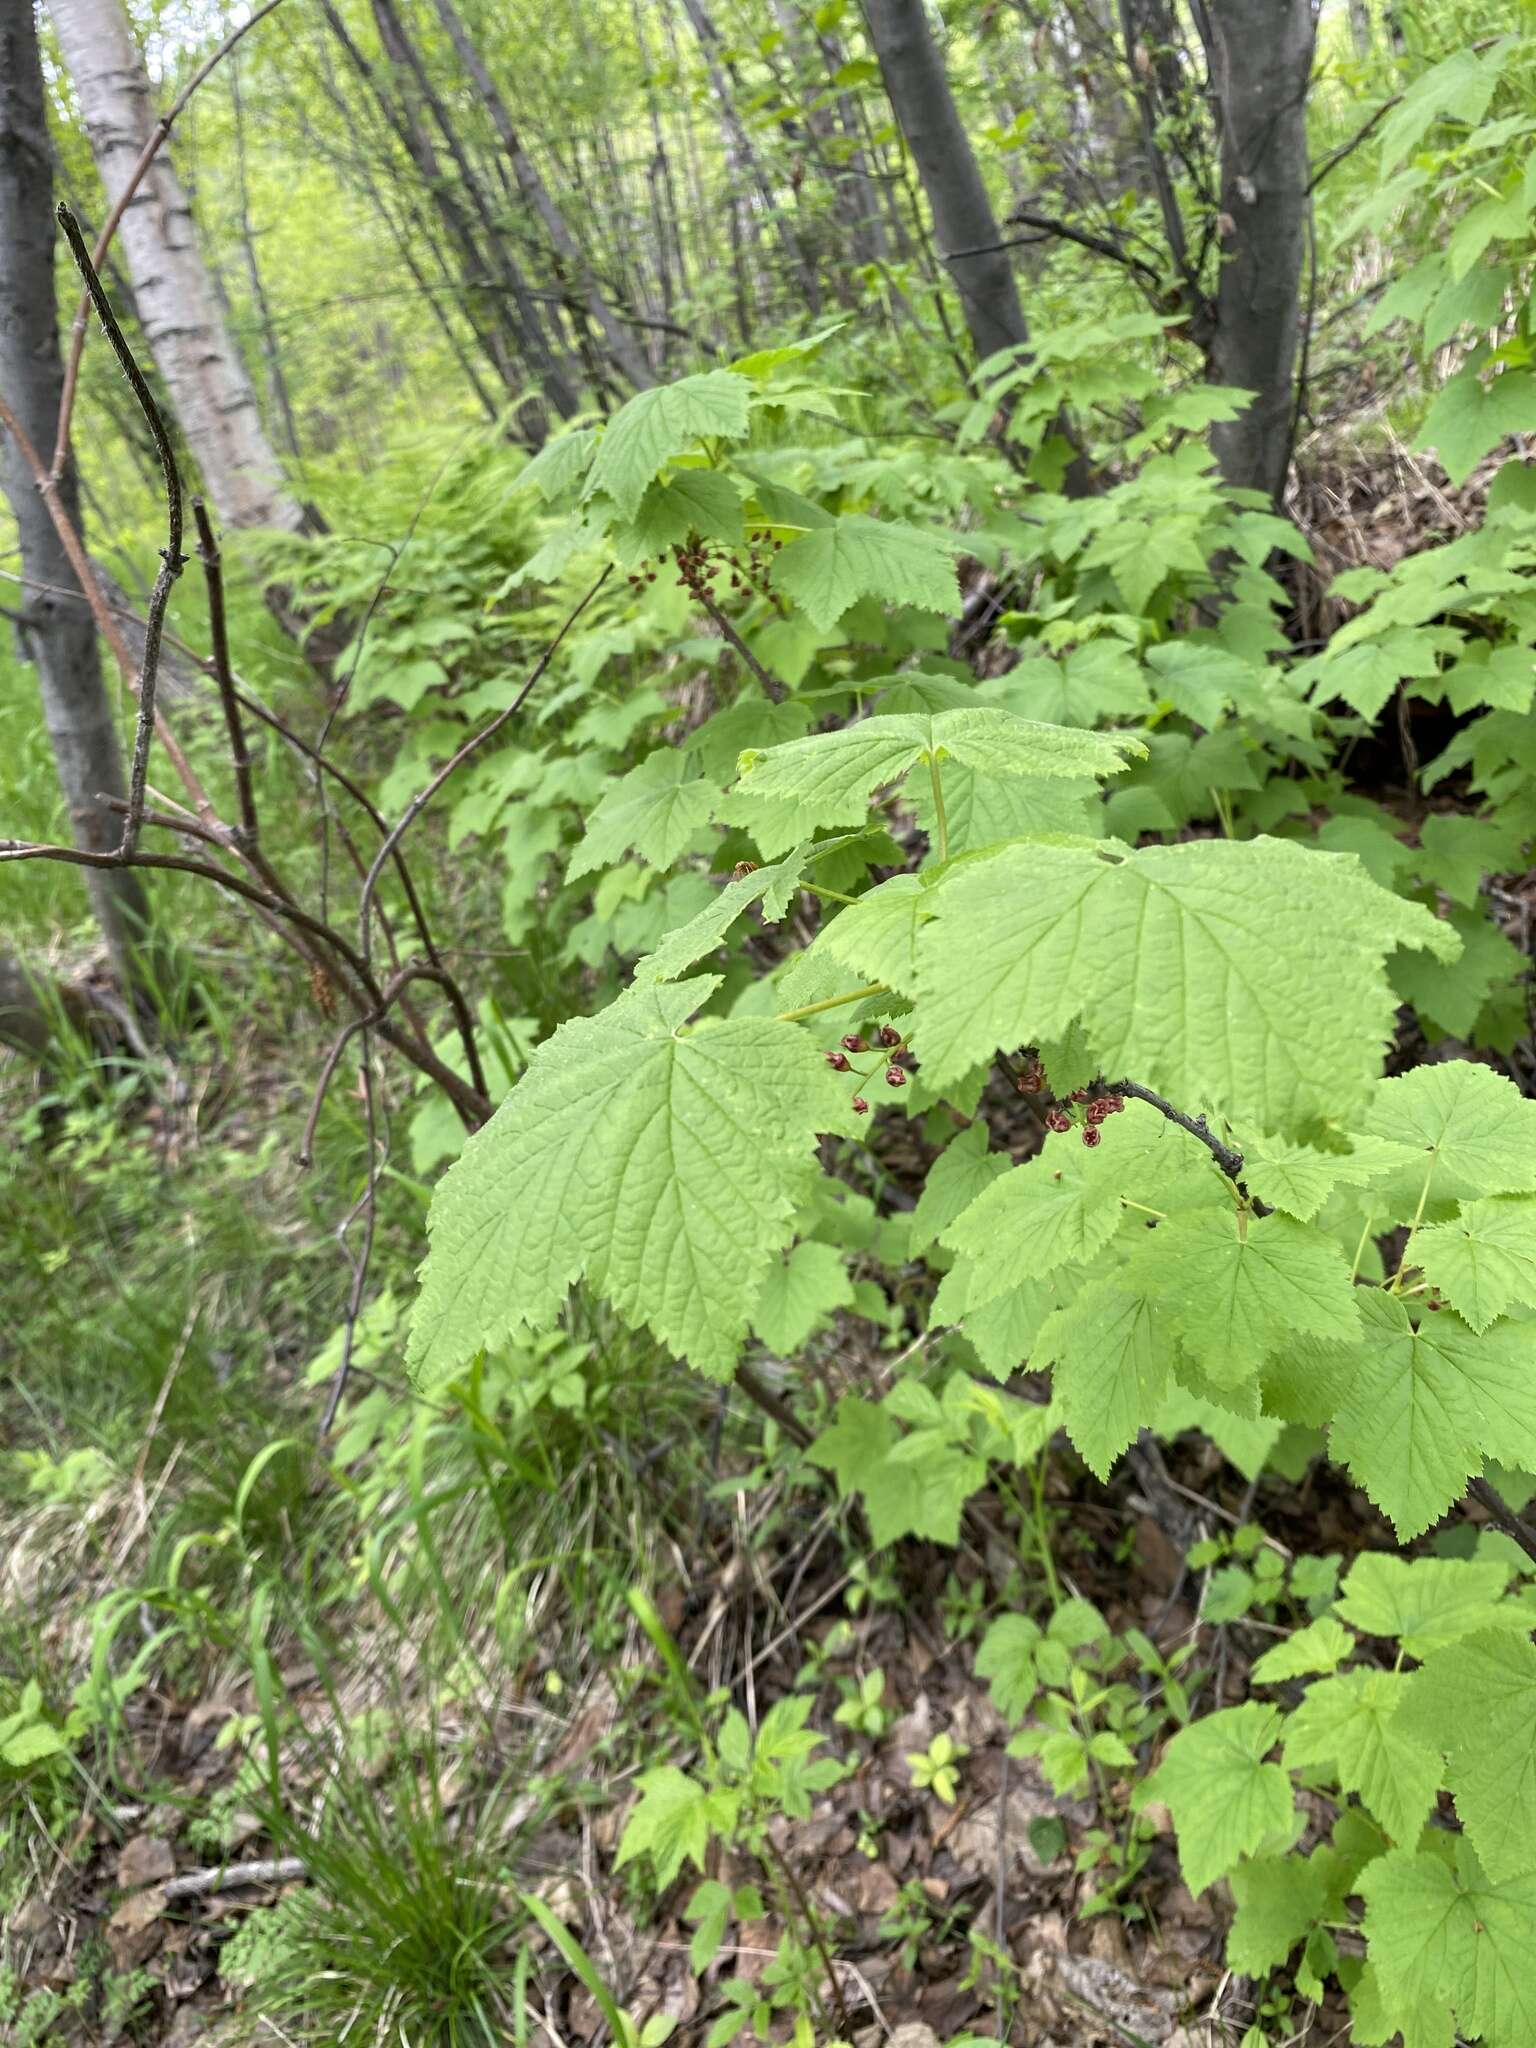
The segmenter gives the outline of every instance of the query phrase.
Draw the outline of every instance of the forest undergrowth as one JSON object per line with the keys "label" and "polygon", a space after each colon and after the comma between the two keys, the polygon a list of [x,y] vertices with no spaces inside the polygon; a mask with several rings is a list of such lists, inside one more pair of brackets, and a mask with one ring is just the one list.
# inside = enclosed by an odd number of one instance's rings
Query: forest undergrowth
{"label": "forest undergrowth", "polygon": [[1536,375],[1531,362],[1536,37],[1522,8],[1370,7],[796,0],[497,10],[376,0],[224,10],[0,0],[0,596],[0,2038],[8,2044],[793,2048],[1536,2046],[1536,746]]}

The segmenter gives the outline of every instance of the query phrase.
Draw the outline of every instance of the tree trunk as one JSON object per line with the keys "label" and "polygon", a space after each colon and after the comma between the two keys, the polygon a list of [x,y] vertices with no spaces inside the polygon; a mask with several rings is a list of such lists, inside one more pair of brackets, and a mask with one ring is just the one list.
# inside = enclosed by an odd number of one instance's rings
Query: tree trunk
{"label": "tree trunk", "polygon": [[[445,243],[456,251],[460,268],[455,295],[461,315],[509,395],[517,396],[525,380],[516,360],[522,340],[508,324],[508,304],[492,294],[488,318],[482,318],[479,308],[487,296],[480,290],[487,266],[475,242],[471,224],[457,204],[424,132],[396,106],[330,0],[320,0],[320,11],[382,119],[419,173],[422,191],[434,206],[446,233],[425,233],[426,240],[446,278],[451,275],[443,250]],[[534,445],[541,445],[547,432],[543,406],[532,402],[519,407],[522,428]],[[353,159],[375,204],[403,247],[403,230],[396,227],[363,155]],[[339,86],[325,77],[321,83],[341,122],[351,129],[354,116]],[[404,192],[405,181],[395,181]]]}
{"label": "tree trunk", "polygon": [[284,441],[290,456],[300,455],[296,422],[256,246],[257,238],[251,215],[246,159],[244,109],[240,83],[240,52],[231,52],[228,65],[235,147],[237,218],[241,248],[256,316],[270,401],[282,428]]}
{"label": "tree trunk", "polygon": [[[124,795],[123,766],[112,709],[103,681],[94,625],[57,531],[18,446],[0,429],[0,481],[17,523],[25,585],[18,629],[24,652],[37,668],[44,715],[77,847],[109,851],[121,838],[121,823],[100,799]],[[45,463],[56,432],[62,383],[53,270],[53,184],[44,113],[44,90],[31,0],[0,0],[0,391]],[[87,888],[117,974],[125,989],[133,985],[133,949],[147,926],[147,904],[138,875],[129,871],[95,870],[87,874]],[[79,531],[79,498],[72,470],[57,486],[63,509]]]}
{"label": "tree trunk", "polygon": [[1230,484],[1262,491],[1278,502],[1283,492],[1290,453],[1295,400],[1294,376],[1300,324],[1300,289],[1308,224],[1306,106],[1314,46],[1314,21],[1309,0],[1212,0],[1210,26],[1220,139],[1222,237],[1214,338],[1208,363],[1211,380],[1256,394],[1239,418],[1212,427],[1212,447],[1224,476]]}
{"label": "tree trunk", "polygon": [[682,0],[682,5],[697,38],[724,133],[728,155],[732,154],[751,176],[767,216],[771,219],[794,281],[804,297],[806,307],[813,318],[819,318],[823,307],[820,286],[815,270],[780,208],[772,183],[747,130],[736,103],[736,87],[723,59],[721,35],[701,0]]}
{"label": "tree trunk", "polygon": [[[212,282],[198,249],[189,207],[167,153],[162,147],[128,207],[119,230],[144,334],[210,498],[227,527],[305,530],[306,512],[284,484],[281,464],[262,427],[253,388],[219,312]],[[155,124],[148,74],[120,0],[50,0],[50,11],[107,197],[115,205]]]}
{"label": "tree trunk", "polygon": [[1028,334],[1009,253],[996,247],[1003,239],[981,173],[953,99],[944,64],[930,32],[924,0],[865,0],[865,14],[887,93],[928,199],[938,245],[959,293],[969,334],[978,360],[1027,342]]}
{"label": "tree trunk", "polygon": [[616,367],[635,389],[648,388],[653,381],[640,347],[607,300],[546,184],[522,145],[508,107],[451,0],[436,0],[437,12],[488,113],[508,159],[520,194],[544,226],[561,280],[578,289]]}
{"label": "tree trunk", "polygon": [[489,264],[504,289],[511,294],[523,334],[526,355],[556,413],[569,419],[579,408],[576,382],[571,376],[560,345],[547,334],[542,314],[526,283],[471,164],[451,118],[400,15],[392,0],[372,0],[372,12],[385,55],[399,76],[413,126],[421,127],[417,109],[409,103],[416,97],[425,105],[459,175],[461,186],[483,230]]}

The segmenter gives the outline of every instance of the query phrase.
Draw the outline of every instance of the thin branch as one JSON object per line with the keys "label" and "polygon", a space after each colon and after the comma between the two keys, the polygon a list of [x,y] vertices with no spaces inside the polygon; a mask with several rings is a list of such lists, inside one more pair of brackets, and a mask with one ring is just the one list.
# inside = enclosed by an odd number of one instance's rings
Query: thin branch
{"label": "thin branch", "polygon": [[[0,861],[21,858],[61,859],[95,867],[152,867],[193,873],[228,888],[268,913],[292,921],[346,961],[375,1005],[383,999],[367,961],[335,930],[302,909],[280,885],[260,887],[222,867],[189,857],[152,854],[139,849],[87,854],[80,850],[27,842],[0,841]],[[219,851],[232,851],[228,827],[211,828],[187,816],[175,816],[149,807],[143,813],[143,822],[208,844]],[[108,808],[127,812],[123,798],[103,798]]]}
{"label": "thin branch", "polygon": [[[384,986],[378,1007],[349,1021],[333,1041],[316,1082],[296,1158],[298,1166],[307,1170],[313,1163],[313,1144],[323,1103],[331,1081],[348,1044],[358,1031],[383,1024],[411,981],[430,980],[450,991],[450,1000],[462,1000],[450,978],[437,966],[418,961],[403,964]],[[490,1101],[477,1062],[473,1085],[486,1102],[487,1115]],[[485,1116],[466,1121],[471,1129],[478,1128]]]}
{"label": "thin branch", "polygon": [[1482,1476],[1469,1479],[1468,1494],[1482,1505],[1495,1525],[1508,1535],[1532,1560],[1536,1560],[1536,1530],[1504,1502],[1495,1488]]}
{"label": "thin branch", "polygon": [[[344,1320],[342,1354],[327,1397],[319,1432],[322,1440],[330,1434],[351,1372],[354,1343],[370,1266],[376,1224],[378,1179],[380,1170],[374,1085],[371,1068],[372,1054],[369,1027],[364,1023],[359,1066],[366,1111],[368,1160],[365,1190],[360,1204],[363,1221],[362,1243],[353,1264],[353,1275]],[[338,1242],[346,1249],[346,1231],[358,1210],[354,1210],[337,1231]]]}
{"label": "thin branch", "polygon": [[307,1866],[300,1857],[272,1858],[191,1870],[171,1878],[162,1887],[167,1902],[248,1886],[277,1884],[307,1877]]}
{"label": "thin branch", "polygon": [[[1035,229],[1038,234],[1064,240],[1107,258],[1138,273],[1160,292],[1164,289],[1164,278],[1151,264],[1114,242],[1081,229],[1056,217],[1018,210],[1008,216],[1008,225],[1017,224]],[[945,261],[1031,244],[1037,237],[1023,237],[979,247],[946,252]]]}
{"label": "thin branch", "polygon": [[1221,1171],[1237,1188],[1257,1216],[1273,1213],[1268,1206],[1250,1196],[1242,1180],[1244,1161],[1242,1154],[1222,1143],[1211,1131],[1204,1116],[1192,1117],[1143,1085],[1127,1078],[1109,1084],[1110,1092],[1130,1096],[1146,1103],[1197,1140],[1207,1148]]}
{"label": "thin branch", "polygon": [[760,684],[772,702],[784,702],[786,695],[785,686],[767,670],[747,645],[731,621],[705,589],[701,588],[694,592],[700,603],[717,627],[723,637]]}
{"label": "thin branch", "polygon": [[372,1021],[367,1014],[350,1019],[335,1037],[326,1054],[316,1081],[296,1158],[297,1165],[306,1171],[313,1165],[313,1144],[324,1100],[341,1059],[352,1039]]}
{"label": "thin branch", "polygon": [[387,834],[365,876],[359,907],[359,934],[364,959],[369,954],[372,901],[381,871],[412,824],[461,765],[520,711],[572,626],[598,594],[614,570],[611,562],[570,612],[532,670],[512,703],[485,727],[466,741],[410,803],[395,826]]}
{"label": "thin branch", "polygon": [[1400,92],[1382,103],[1350,140],[1329,154],[1311,174],[1305,189],[1305,195],[1310,196],[1327,175],[1364,143],[1389,111],[1399,104],[1405,95]]}
{"label": "thin branch", "polygon": [[[471,1011],[460,987],[446,965],[440,948],[436,945],[425,911],[402,850],[397,845],[390,855],[423,948],[437,975],[421,977],[438,979],[454,1011],[472,1087],[487,1106],[478,1119],[489,1113],[488,1098]],[[389,825],[360,784],[242,686],[229,670],[235,704],[266,725],[325,776],[333,778],[366,814],[382,838],[388,837]],[[156,713],[156,727],[162,743],[197,806],[208,831],[202,835],[221,849],[229,844],[285,902],[293,900],[257,847],[241,845],[240,835],[222,828],[161,715]],[[216,662],[168,631],[163,637],[206,673],[217,677]],[[97,604],[83,592],[22,579],[27,587],[43,588],[77,603],[86,603],[93,611],[99,630],[104,622]],[[360,881],[368,871],[344,827],[341,832]],[[18,439],[42,487],[41,469],[23,434]],[[282,937],[293,940],[265,909],[260,913]],[[74,532],[65,520],[60,529],[67,546]],[[58,497],[50,493],[47,500],[59,523]],[[467,1100],[454,1103],[462,1116],[472,1107]],[[143,621],[128,607],[118,607],[139,624]],[[8,410],[0,400],[0,423],[9,419]],[[127,662],[125,647],[121,659]]]}
{"label": "thin branch", "polygon": [[61,202],[54,211],[110,344],[150,430],[162,469],[167,505],[167,542],[147,609],[144,647],[138,682],[138,708],[129,784],[129,807],[124,825],[122,851],[130,855],[136,845],[143,817],[149,755],[154,733],[154,715],[161,637],[171,590],[185,563],[182,552],[183,512],[180,476],[164,419],[115,317],[74,215]]}
{"label": "thin branch", "polygon": [[[92,271],[99,271],[119,225],[151,165],[186,105],[211,72],[245,35],[280,4],[282,0],[268,0],[237,26],[191,77],[166,114],[160,117],[130,172],[123,189],[108,214],[90,256]],[[82,293],[74,316],[62,387],[55,446],[49,476],[56,485],[67,460],[69,437],[90,306],[89,291]]]}
{"label": "thin branch", "polygon": [[240,829],[246,843],[254,848],[259,838],[259,828],[248,745],[230,663],[221,553],[202,497],[193,496],[192,509],[198,535],[198,558],[203,569],[212,652],[211,665],[224,714],[241,820]]}
{"label": "thin branch", "polygon": [[734,1376],[735,1385],[763,1412],[770,1417],[799,1448],[807,1449],[813,1440],[812,1433],[802,1424],[779,1394],[750,1366],[743,1362],[737,1365]]}

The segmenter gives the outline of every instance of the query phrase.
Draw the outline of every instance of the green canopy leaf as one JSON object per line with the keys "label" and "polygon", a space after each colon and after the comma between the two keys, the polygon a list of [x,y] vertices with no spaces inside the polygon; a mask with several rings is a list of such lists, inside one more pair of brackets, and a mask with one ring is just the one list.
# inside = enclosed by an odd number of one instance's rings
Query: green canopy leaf
{"label": "green canopy leaf", "polygon": [[1285,1737],[1285,1762],[1290,1769],[1331,1765],[1343,1791],[1357,1793],[1370,1813],[1398,1845],[1413,1845],[1431,1810],[1442,1776],[1439,1754],[1411,1732],[1398,1715],[1413,1681],[1407,1673],[1354,1669],[1312,1684],[1288,1721]]}
{"label": "green canopy leaf", "polygon": [[1228,1388],[1255,1377],[1265,1360],[1298,1333],[1329,1340],[1350,1340],[1359,1328],[1357,1297],[1344,1256],[1334,1239],[1281,1213],[1258,1219],[1228,1210],[1176,1216],[1147,1235],[1130,1268],[1130,1277],[1147,1292],[1167,1297],[1171,1324],[1187,1351],[1214,1384]]}
{"label": "green canopy leaf", "polygon": [[1159,1319],[1152,1301],[1143,1293],[1108,1286],[1081,1291],[1069,1307],[1049,1317],[1030,1356],[1033,1367],[1052,1366],[1053,1394],[1068,1434],[1084,1460],[1101,1480],[1106,1480],[1114,1460],[1157,1415],[1169,1384],[1175,1346],[1166,1322]]}
{"label": "green canopy leaf", "polygon": [[741,757],[737,796],[794,807],[794,834],[827,827],[863,824],[873,792],[898,782],[920,763],[953,761],[989,776],[1084,779],[1114,775],[1143,748],[1134,738],[1035,723],[1006,710],[980,707],[927,713],[913,712],[870,717],[832,732],[805,736],[761,751],[747,750]]}
{"label": "green canopy leaf", "polygon": [[1528,1612],[1516,1604],[1500,1608],[1510,1573],[1498,1560],[1423,1557],[1411,1558],[1369,1551],[1355,1559],[1343,1581],[1335,1612],[1362,1633],[1398,1639],[1405,1653],[1418,1659],[1492,1626],[1528,1626]]}
{"label": "green canopy leaf", "polygon": [[1464,1059],[1421,1066],[1378,1085],[1363,1125],[1366,1131],[1416,1148],[1426,1172],[1432,1168],[1435,1195],[1465,1198],[1536,1190],[1536,1101],[1523,1097],[1511,1081],[1487,1066]]}

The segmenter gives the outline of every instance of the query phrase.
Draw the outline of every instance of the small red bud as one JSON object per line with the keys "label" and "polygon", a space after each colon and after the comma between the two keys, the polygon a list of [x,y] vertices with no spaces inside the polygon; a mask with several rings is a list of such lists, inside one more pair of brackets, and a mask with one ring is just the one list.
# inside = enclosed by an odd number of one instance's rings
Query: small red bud
{"label": "small red bud", "polygon": [[855,1114],[862,1115],[867,1113],[869,1106],[867,1100],[861,1096],[854,1096],[851,1102],[851,1108]]}
{"label": "small red bud", "polygon": [[907,1077],[902,1068],[894,1064],[886,1069],[885,1078],[888,1085],[893,1088],[898,1088],[906,1085]]}
{"label": "small red bud", "polygon": [[1045,1121],[1052,1131],[1058,1133],[1067,1133],[1072,1127],[1072,1122],[1070,1117],[1064,1110],[1054,1109],[1047,1113]]}
{"label": "small red bud", "polygon": [[879,1035],[879,1042],[883,1047],[888,1048],[899,1046],[902,1041],[901,1032],[892,1026],[886,1025],[881,1027]]}
{"label": "small red bud", "polygon": [[1089,1148],[1096,1147],[1101,1141],[1102,1133],[1098,1125],[1091,1125],[1082,1132],[1082,1143]]}
{"label": "small red bud", "polygon": [[1125,1098],[1112,1094],[1106,1098],[1109,1113],[1119,1113],[1124,1111],[1126,1107]]}
{"label": "small red bud", "polygon": [[850,1062],[846,1054],[838,1050],[832,1050],[825,1054],[826,1061],[835,1071],[848,1071],[850,1067]]}
{"label": "small red bud", "polygon": [[1438,1299],[1430,1298],[1426,1304],[1428,1309],[1432,1311],[1440,1311],[1442,1304]]}
{"label": "small red bud", "polygon": [[864,1039],[858,1033],[850,1033],[843,1036],[841,1042],[843,1047],[850,1053],[861,1053],[867,1049]]}

